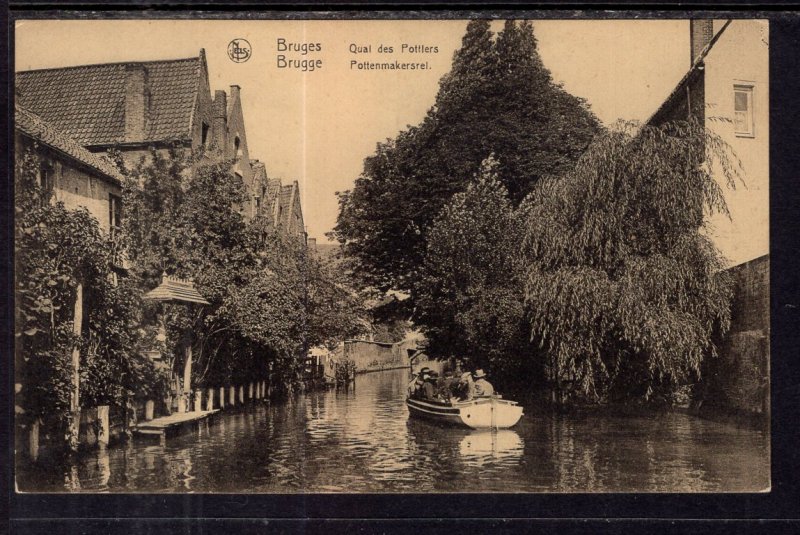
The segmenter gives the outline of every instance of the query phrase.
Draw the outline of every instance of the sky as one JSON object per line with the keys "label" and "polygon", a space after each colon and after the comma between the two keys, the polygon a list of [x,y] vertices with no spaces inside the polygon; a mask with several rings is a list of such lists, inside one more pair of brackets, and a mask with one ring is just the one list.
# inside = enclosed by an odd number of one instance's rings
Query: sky
{"label": "sky", "polygon": [[[15,30],[15,70],[20,70],[98,63],[196,57],[201,48],[205,48],[212,91],[240,85],[250,157],[265,162],[269,177],[299,181],[307,234],[322,243],[335,224],[338,208],[335,192],[351,188],[362,169],[364,159],[374,152],[377,143],[396,136],[402,130],[421,121],[434,101],[440,78],[449,71],[454,52],[460,47],[466,20],[413,21],[363,20],[340,21],[326,20],[289,21],[285,20],[18,20]],[[602,122],[609,125],[619,119],[644,121],[654,112],[689,68],[689,25],[687,20],[534,20],[534,29],[543,63],[568,92],[585,99]],[[428,69],[394,71],[354,69],[353,63],[394,61],[424,63]],[[246,62],[236,63],[228,57],[228,44],[239,37],[249,41],[253,53]],[[321,60],[322,66],[303,73],[302,68],[279,67],[279,55],[296,63]],[[302,52],[303,45],[319,45],[319,50]],[[495,21],[492,28],[499,31],[503,22]],[[279,51],[281,41],[287,45],[291,50]],[[381,52],[380,47],[392,47],[392,52]]]}

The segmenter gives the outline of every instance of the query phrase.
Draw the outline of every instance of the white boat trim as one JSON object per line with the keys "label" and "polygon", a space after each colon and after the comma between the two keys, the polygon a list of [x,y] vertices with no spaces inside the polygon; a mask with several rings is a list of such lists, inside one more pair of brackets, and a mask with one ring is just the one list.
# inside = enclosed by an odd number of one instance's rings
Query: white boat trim
{"label": "white boat trim", "polygon": [[[406,403],[411,417],[425,417],[442,422],[455,424],[474,429],[487,428],[506,428],[513,427],[523,415],[522,407],[513,401],[496,398],[481,398],[457,403],[450,405],[440,402],[433,402],[426,400],[407,398]],[[478,414],[474,413],[471,409],[479,409]],[[500,415],[498,423],[498,411]],[[473,414],[477,418],[472,418]]]}

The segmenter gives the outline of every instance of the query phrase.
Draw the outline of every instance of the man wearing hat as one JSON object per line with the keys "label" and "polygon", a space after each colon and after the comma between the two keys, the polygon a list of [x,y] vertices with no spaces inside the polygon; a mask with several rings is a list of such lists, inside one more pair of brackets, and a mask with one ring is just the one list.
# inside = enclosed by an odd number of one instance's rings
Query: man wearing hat
{"label": "man wearing hat", "polygon": [[474,374],[474,387],[475,397],[491,397],[494,393],[494,389],[491,383],[486,380],[486,375],[482,369],[477,369]]}

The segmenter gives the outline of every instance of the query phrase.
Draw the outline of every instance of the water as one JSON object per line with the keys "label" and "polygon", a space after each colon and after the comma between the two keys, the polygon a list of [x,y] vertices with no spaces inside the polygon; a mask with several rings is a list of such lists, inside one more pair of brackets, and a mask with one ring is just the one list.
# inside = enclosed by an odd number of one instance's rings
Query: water
{"label": "water", "polygon": [[220,413],[210,423],[160,444],[140,440],[84,455],[66,465],[21,466],[16,480],[20,491],[125,492],[239,492],[243,493],[332,492],[672,492],[763,491],[769,487],[769,442],[764,433],[674,413],[640,417],[584,415],[550,416],[530,406],[516,428],[492,432],[442,428],[423,421],[409,420],[404,400],[408,372],[396,370],[358,376],[354,392],[322,392],[300,395],[287,402],[260,405],[237,412]]}

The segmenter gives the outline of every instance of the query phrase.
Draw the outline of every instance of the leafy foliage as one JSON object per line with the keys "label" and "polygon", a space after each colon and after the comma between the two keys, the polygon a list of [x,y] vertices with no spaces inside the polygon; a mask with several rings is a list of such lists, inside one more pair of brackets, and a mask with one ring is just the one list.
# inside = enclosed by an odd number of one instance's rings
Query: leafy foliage
{"label": "leafy foliage", "polygon": [[[31,417],[52,418],[65,427],[70,418],[71,376],[72,371],[71,352],[74,347],[80,347],[80,402],[82,406],[123,403],[130,394],[141,396],[164,382],[148,360],[140,355],[141,340],[136,327],[138,320],[138,299],[136,290],[126,280],[114,285],[114,244],[101,230],[96,219],[84,208],[72,210],[52,199],[52,192],[41,187],[39,171],[43,161],[34,146],[16,160],[15,175],[15,194],[16,326],[19,378],[24,387],[17,401]],[[83,331],[77,337],[73,332],[74,308],[78,284],[83,286]]]}
{"label": "leafy foliage", "polygon": [[497,161],[497,178],[508,190],[511,204],[516,206],[541,177],[562,173],[571,167],[601,127],[583,101],[568,94],[555,84],[539,58],[531,23],[509,21],[494,40],[487,20],[475,20],[468,24],[461,48],[455,54],[451,72],[442,78],[435,104],[421,123],[378,145],[375,154],[365,159],[363,171],[352,190],[339,194],[340,213],[333,235],[344,245],[345,251],[359,262],[357,271],[364,279],[364,284],[383,290],[393,289],[409,292],[414,288],[427,247],[428,232],[438,214],[456,193],[464,191],[485,158],[494,153]]}
{"label": "leafy foliage", "polygon": [[360,303],[352,298],[346,281],[309,254],[305,244],[294,236],[286,236],[262,217],[246,222],[239,210],[246,198],[242,179],[231,171],[231,162],[213,162],[175,150],[165,155],[154,152],[130,171],[125,198],[127,209],[125,225],[131,229],[129,251],[135,269],[149,290],[158,284],[162,272],[194,279],[197,290],[212,304],[207,307],[168,306],[163,308],[163,319],[167,325],[168,352],[175,356],[176,368],[182,366],[182,346],[192,343],[194,350],[193,383],[214,385],[249,380],[273,370],[279,381],[274,390],[288,386],[300,378],[301,361],[298,357],[314,345],[330,342],[353,332]]}
{"label": "leafy foliage", "polygon": [[525,299],[530,312],[531,335],[549,352],[556,380],[572,383],[580,393],[592,399],[628,397],[666,400],[677,387],[698,377],[703,356],[716,353],[711,334],[716,325],[723,331],[728,328],[731,289],[722,258],[705,232],[704,213],[726,210],[723,191],[708,169],[721,168],[731,187],[739,176],[737,164],[724,142],[695,122],[637,129],[625,124],[595,141],[571,172],[560,178],[540,182],[525,202],[527,226],[525,245],[527,272]]}
{"label": "leafy foliage", "polygon": [[463,193],[456,194],[436,220],[429,235],[427,252],[419,283],[415,289],[417,300],[414,320],[422,326],[428,340],[430,353],[435,356],[465,358],[472,366],[492,369],[493,377],[509,382],[530,382],[531,373],[539,368],[538,350],[529,343],[523,288],[524,283],[519,244],[522,222],[510,201],[505,187],[497,178],[498,161],[491,157],[484,161],[480,172]]}

